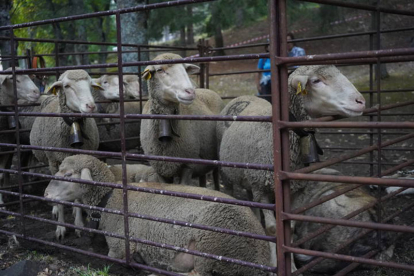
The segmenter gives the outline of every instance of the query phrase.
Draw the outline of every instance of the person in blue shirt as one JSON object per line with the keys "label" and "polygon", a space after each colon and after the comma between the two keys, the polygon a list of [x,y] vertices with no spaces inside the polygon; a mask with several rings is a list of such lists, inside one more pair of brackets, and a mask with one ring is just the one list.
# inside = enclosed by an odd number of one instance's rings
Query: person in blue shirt
{"label": "person in blue shirt", "polygon": [[[262,96],[271,103],[271,71],[265,72],[259,72],[257,76],[256,82],[257,84],[257,88],[259,92],[259,96]],[[288,57],[302,56],[306,55],[305,50],[302,48],[295,46],[295,44],[291,42],[287,43]],[[270,59],[266,58],[267,59],[259,59],[258,64],[258,69],[263,70],[270,70],[271,66]],[[287,40],[293,40],[294,38],[293,33],[288,33]],[[266,45],[265,49],[268,53],[268,45]],[[296,66],[292,68],[298,68]]]}

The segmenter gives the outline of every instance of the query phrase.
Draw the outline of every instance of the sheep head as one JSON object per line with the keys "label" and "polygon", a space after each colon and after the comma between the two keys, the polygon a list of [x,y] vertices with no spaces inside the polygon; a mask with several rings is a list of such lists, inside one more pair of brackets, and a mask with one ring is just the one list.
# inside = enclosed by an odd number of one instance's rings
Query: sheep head
{"label": "sheep head", "polygon": [[95,103],[91,91],[92,87],[98,89],[103,90],[103,88],[92,80],[87,72],[83,70],[67,70],[60,76],[59,80],[52,84],[49,89],[48,93],[52,92],[54,94],[58,93],[55,91],[60,91],[66,99],[65,102],[67,107],[71,110],[75,112],[88,113],[94,112],[95,108]]}
{"label": "sheep head", "polygon": [[[192,64],[182,64],[176,64],[148,65],[142,75],[148,82],[150,97],[158,100],[166,104],[173,103],[191,104],[194,100],[196,96],[195,92],[195,88],[188,75],[199,72],[199,67]],[[154,60],[181,59],[181,56],[173,54],[163,54],[156,57]]]}
{"label": "sheep head", "polygon": [[[16,83],[17,95],[18,99],[22,99],[31,102],[36,102],[40,96],[40,92],[38,88],[31,79],[28,75],[16,75]],[[2,94],[3,92],[8,102],[2,103],[5,104],[14,102],[13,75],[0,75],[0,83],[2,87]],[[9,68],[4,71],[10,71],[13,69]],[[15,69],[20,69],[19,67]]]}
{"label": "sheep head", "polygon": [[[101,95],[106,99],[111,100],[119,100],[120,96],[119,87],[119,81],[118,76],[112,75],[102,75],[101,77],[97,79],[93,79],[98,85],[102,86],[103,90],[100,91]],[[125,81],[123,84],[123,89],[125,95]]]}
{"label": "sheep head", "polygon": [[290,77],[289,83],[292,89],[303,95],[304,108],[311,117],[318,117],[332,115],[338,115],[346,117],[352,117],[361,115],[365,108],[365,99],[350,81],[334,66],[329,65],[327,66],[303,66],[298,68]]}
{"label": "sheep head", "polygon": [[[101,182],[114,182],[115,178],[113,174],[109,169],[106,164],[100,161],[95,157],[87,155],[73,155],[75,156],[70,156],[64,159],[60,166],[58,171],[55,176],[67,177],[73,179],[78,179]],[[100,201],[100,199],[112,188],[77,183],[70,181],[56,180],[52,180],[49,184],[45,191],[45,197],[47,198],[60,200],[71,201],[82,199],[83,202],[92,205],[97,205]]]}
{"label": "sheep head", "polygon": [[124,83],[126,90],[126,96],[129,98],[134,99],[138,99],[140,95],[140,88],[139,79],[137,75],[124,75],[123,78]]}

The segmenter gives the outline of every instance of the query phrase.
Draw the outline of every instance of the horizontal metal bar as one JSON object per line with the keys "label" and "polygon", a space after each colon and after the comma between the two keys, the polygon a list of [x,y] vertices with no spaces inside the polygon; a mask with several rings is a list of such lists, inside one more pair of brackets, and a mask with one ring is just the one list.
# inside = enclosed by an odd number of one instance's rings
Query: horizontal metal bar
{"label": "horizontal metal bar", "polygon": [[314,121],[294,122],[278,121],[280,128],[307,128],[305,127],[312,128],[377,128],[398,129],[414,129],[414,122],[320,122]]}
{"label": "horizontal metal bar", "polygon": [[410,48],[401,48],[399,49],[373,50],[374,51],[362,51],[342,53],[324,54],[315,55],[311,55],[296,57],[275,57],[275,61],[277,65],[290,64],[288,65],[306,64],[309,62],[315,62],[324,61],[322,62],[330,61],[334,61],[352,59],[365,58],[374,57],[374,58],[394,56],[399,56],[414,55],[414,49]]}
{"label": "horizontal metal bar", "polygon": [[[196,194],[188,193],[175,192],[166,190],[154,189],[127,185],[127,190],[163,195],[180,197],[183,198],[201,200],[205,201],[222,203],[240,206],[244,206],[254,208],[258,208],[272,210],[274,209],[274,204],[267,204],[255,202],[234,199],[222,198],[217,197],[200,195]],[[92,181],[80,179],[75,179],[66,177],[62,177],[51,175],[27,172],[20,173],[23,175],[40,177],[48,179],[60,180],[84,184],[92,185],[96,185],[113,188],[119,189],[123,189],[123,185],[113,183]],[[45,199],[41,197],[36,197],[28,195],[23,195],[24,197],[33,198],[39,200],[50,201],[61,204],[68,204],[72,206],[78,206],[74,203],[68,203],[64,201]],[[0,169],[0,172],[7,172],[13,174],[18,174],[18,171],[14,170],[6,169]],[[15,195],[20,195],[17,193],[9,192],[9,191],[0,190],[0,193]],[[106,210],[104,209],[97,209],[100,210]]]}
{"label": "horizontal metal bar", "polygon": [[369,11],[373,11],[385,13],[404,15],[414,16],[414,12],[406,9],[407,10],[402,10],[386,8],[363,4],[356,3],[346,2],[335,0],[300,0],[298,1],[317,3],[322,4],[333,5],[341,7],[350,8]]}
{"label": "horizontal metal bar", "polygon": [[388,179],[380,178],[382,179],[368,177],[346,176],[329,175],[315,174],[293,173],[290,172],[280,171],[279,174],[283,179],[300,180],[305,180],[342,183],[360,184],[369,185],[392,186],[414,188],[414,180],[406,179],[392,179],[386,178]]}
{"label": "horizontal metal bar", "polygon": [[12,25],[8,25],[0,27],[0,31],[3,30],[14,29],[28,27],[50,24],[54,23],[71,21],[76,20],[105,16],[120,14],[142,11],[146,11],[160,8],[178,6],[188,4],[210,2],[214,0],[180,0],[178,1],[171,1],[151,4],[141,5],[133,7],[113,10],[103,11],[85,14],[58,18],[31,22]]}
{"label": "horizontal metal bar", "polygon": [[334,253],[329,253],[311,250],[297,248],[285,246],[283,247],[286,251],[292,253],[301,254],[326,258],[333,259],[350,262],[355,262],[367,264],[371,265],[388,267],[393,268],[406,270],[410,271],[414,271],[414,265],[399,264],[391,262],[383,261],[379,261],[358,257],[345,255]]}
{"label": "horizontal metal bar", "polygon": [[[359,147],[321,147],[321,149],[326,150],[360,150],[364,148]],[[414,151],[414,149],[409,147],[405,148],[381,148],[382,151]]]}

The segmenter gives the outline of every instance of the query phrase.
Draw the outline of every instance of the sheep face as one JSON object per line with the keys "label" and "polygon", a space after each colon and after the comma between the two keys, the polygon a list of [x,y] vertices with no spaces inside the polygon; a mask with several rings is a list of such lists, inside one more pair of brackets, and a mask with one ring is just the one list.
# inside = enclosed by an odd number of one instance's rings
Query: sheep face
{"label": "sheep face", "polygon": [[[16,75],[16,83],[17,95],[18,99],[22,99],[31,102],[36,102],[40,96],[40,91],[30,78],[26,75]],[[0,75],[0,85],[4,86],[3,93],[6,93],[7,98],[13,103],[14,98],[13,79],[13,75]],[[10,71],[10,68],[5,71]]]}
{"label": "sheep face", "polygon": [[297,93],[302,93],[304,98],[304,108],[311,117],[318,117],[332,115],[338,115],[347,117],[360,116],[365,108],[365,99],[348,79],[334,66],[305,66],[297,69],[298,71],[291,79],[290,84]]}
{"label": "sheep face", "polygon": [[[83,192],[81,187],[79,183],[71,182],[60,180],[52,180],[47,187],[44,194],[45,197],[51,199],[69,201],[73,201],[82,197]],[[77,179],[81,178],[81,174],[73,171],[72,169],[67,170],[61,167],[60,166],[60,170],[54,176],[67,177]]]}
{"label": "sheep face", "polygon": [[124,75],[124,83],[126,90],[126,96],[133,99],[138,99],[140,95],[140,88],[138,76],[132,75]]}
{"label": "sheep face", "polygon": [[68,108],[75,112],[88,113],[94,112],[95,108],[95,103],[91,91],[92,87],[97,88],[95,89],[104,90],[101,86],[97,84],[91,79],[86,71],[80,70],[68,70],[50,87],[49,91],[55,91],[56,89],[60,91],[59,93],[64,93],[66,97],[66,104]]}
{"label": "sheep face", "polygon": [[[117,100],[120,98],[119,85],[119,81],[118,76],[114,76],[102,75],[97,81],[97,83],[103,87],[103,90],[101,92],[102,96],[107,99],[112,100]],[[125,91],[125,82],[123,85],[123,91]]]}
{"label": "sheep face", "polygon": [[151,97],[159,100],[164,103],[181,103],[187,105],[192,103],[196,97],[195,88],[188,75],[199,71],[199,67],[191,64],[175,64],[171,65],[151,65],[147,67],[142,76],[148,80],[151,88],[151,82],[156,82],[157,88],[155,89],[149,89]]}

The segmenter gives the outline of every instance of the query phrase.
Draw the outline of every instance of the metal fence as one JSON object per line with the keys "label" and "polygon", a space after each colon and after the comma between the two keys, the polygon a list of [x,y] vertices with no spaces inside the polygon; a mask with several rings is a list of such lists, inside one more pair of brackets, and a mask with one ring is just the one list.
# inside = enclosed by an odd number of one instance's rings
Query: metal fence
{"label": "metal fence", "polygon": [[[11,215],[19,218],[20,228],[18,232],[11,232],[0,228],[0,233],[91,256],[165,275],[180,275],[176,273],[134,262],[131,255],[130,243],[135,242],[188,253],[197,256],[248,266],[282,275],[299,275],[326,258],[352,262],[335,275],[344,275],[361,264],[365,264],[414,271],[414,265],[371,259],[381,250],[382,244],[378,241],[378,248],[360,257],[344,255],[337,252],[372,231],[388,231],[406,233],[414,233],[414,227],[386,223],[403,212],[410,212],[413,204],[402,207],[399,211],[375,223],[349,220],[375,205],[367,206],[340,219],[334,219],[301,215],[306,210],[364,185],[399,186],[403,188],[386,196],[378,195],[376,205],[383,205],[385,201],[409,188],[414,188],[414,180],[386,179],[380,177],[414,165],[411,148],[386,148],[414,138],[414,133],[410,132],[414,127],[414,122],[394,122],[383,120],[389,116],[402,115],[397,113],[383,114],[383,111],[413,105],[414,101],[385,105],[381,104],[381,93],[411,92],[412,89],[382,90],[379,77],[374,90],[373,65],[377,64],[375,75],[379,76],[380,64],[385,63],[413,61],[414,49],[410,48],[381,50],[381,33],[414,30],[412,27],[382,31],[380,21],[382,13],[413,16],[414,11],[382,8],[379,2],[374,6],[330,0],[312,0],[304,1],[370,11],[376,14],[376,30],[371,31],[293,40],[297,42],[342,38],[353,36],[370,36],[369,51],[329,54],[310,55],[302,57],[287,57],[287,39],[286,0],[269,1],[270,15],[270,53],[211,56],[216,49],[202,41],[198,48],[168,47],[145,45],[126,45],[121,43],[121,14],[188,4],[207,2],[202,0],[182,0],[147,5],[130,8],[0,27],[0,31],[9,30],[12,36],[0,38],[9,40],[11,44],[11,56],[1,58],[12,60],[12,74],[49,74],[57,76],[65,70],[74,69],[118,68],[118,77],[122,79],[122,68],[128,66],[143,66],[155,64],[201,63],[200,86],[209,88],[209,78],[222,75],[257,73],[257,70],[226,73],[211,73],[208,64],[212,62],[266,58],[272,57],[271,71],[273,112],[271,116],[204,116],[125,114],[122,82],[120,86],[120,114],[91,114],[69,113],[64,114],[20,112],[18,105],[10,106],[14,110],[0,112],[1,116],[13,116],[17,122],[20,116],[119,118],[122,152],[110,152],[22,145],[18,134],[15,144],[0,143],[1,148],[11,148],[1,154],[15,153],[17,157],[17,169],[0,169],[0,172],[17,175],[17,185],[2,188],[1,193],[19,198],[19,201],[7,202],[4,206],[19,205],[18,211],[0,210],[1,214]],[[126,123],[144,119],[172,119],[184,120],[203,120],[271,122],[273,126],[274,153],[274,164],[257,164],[147,155],[127,152],[124,131]],[[212,165],[218,167],[230,167],[274,171],[275,204],[265,204],[240,200],[220,198],[127,186],[126,166],[127,160],[138,161],[151,160]],[[360,65],[367,64],[370,68],[370,90],[366,92],[371,107],[375,96],[378,106],[367,108],[364,113],[370,121],[339,121],[337,117],[330,116],[303,122],[290,122],[288,106],[289,96],[281,91],[288,91],[288,66],[310,64]],[[120,159],[123,167],[123,180],[121,184],[77,180],[81,183],[115,188],[124,190],[123,210],[114,210],[75,203],[49,199],[24,193],[24,187],[53,179],[64,180],[68,178],[28,172],[27,169],[36,167],[22,167],[20,157],[21,153],[32,150],[57,151],[78,154],[89,154],[102,157]],[[172,219],[163,219],[128,212],[127,195],[130,190],[252,207],[275,210],[277,225],[277,237],[272,237],[200,225],[192,225]],[[132,217],[178,225],[268,241],[277,244],[277,267],[261,265],[136,238],[130,236],[128,220]],[[56,44],[56,50],[59,43],[70,43],[117,46],[118,63],[71,66],[59,66],[59,53],[55,52],[56,66],[51,68],[16,69],[16,60],[27,56],[17,56],[14,45],[18,41],[30,41]],[[289,130],[303,127],[335,129],[327,131],[320,130],[319,134],[367,134],[370,138],[370,146],[362,148],[337,147],[329,149],[351,150],[353,151],[294,171],[289,171]],[[116,15],[117,43],[102,43],[48,39],[33,39],[17,38],[12,34],[15,29],[110,15]],[[27,226],[29,220],[115,237],[125,240],[126,258],[121,260],[69,246],[36,238]],[[121,235],[60,222],[32,215],[28,211],[26,203],[31,200],[54,203],[123,215],[125,234]],[[321,181],[349,183],[348,187],[295,210],[291,208],[290,180]],[[322,252],[300,248],[301,244],[337,226],[365,228],[358,236],[330,252]],[[370,167],[370,177],[334,176],[309,174],[315,170],[340,163],[366,165]],[[177,60],[141,61],[142,51],[184,50],[199,50],[199,57],[191,57]],[[319,230],[299,240],[291,242],[290,221],[306,221],[324,224]],[[381,155],[388,150],[401,150],[409,152],[407,160],[401,163],[383,162]],[[291,253],[302,254],[315,257],[312,261],[295,272],[291,272]],[[122,62],[123,46],[135,47],[140,59],[135,62]],[[15,130],[2,130],[1,134],[28,132],[17,124]],[[24,183],[23,176],[33,176],[45,179],[40,181]],[[346,161],[369,153],[369,161]],[[241,49],[266,45],[262,44],[232,47],[223,49]],[[358,131],[336,131],[343,128],[362,129]],[[398,135],[398,138],[384,139],[386,135]],[[95,54],[101,52],[64,54]],[[386,171],[382,170],[382,166],[391,166]],[[12,188],[18,188],[18,192],[8,191]],[[141,95],[141,108],[144,100]],[[375,162],[374,151],[378,156]],[[115,141],[100,141],[106,143]]]}

